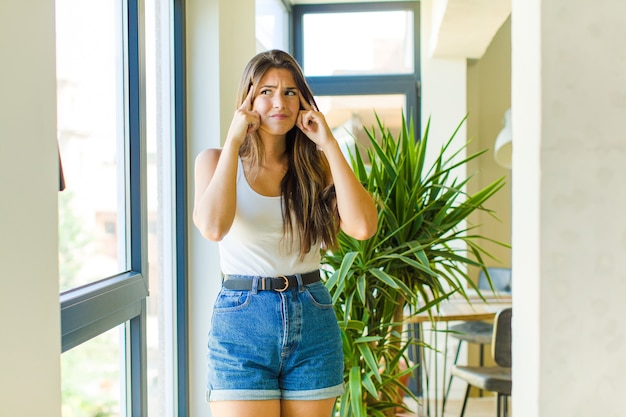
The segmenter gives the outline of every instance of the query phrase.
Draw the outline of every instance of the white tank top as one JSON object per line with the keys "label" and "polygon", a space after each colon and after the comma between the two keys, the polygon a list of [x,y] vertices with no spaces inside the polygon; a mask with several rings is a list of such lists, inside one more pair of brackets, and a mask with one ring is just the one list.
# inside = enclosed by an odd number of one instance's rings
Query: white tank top
{"label": "white tank top", "polygon": [[319,268],[321,259],[319,243],[313,246],[301,261],[300,257],[298,240],[283,236],[281,197],[269,197],[261,195],[252,189],[244,175],[241,159],[239,159],[237,177],[237,207],[235,217],[230,230],[219,243],[220,257],[222,273],[236,275],[266,276],[287,275],[312,271]]}

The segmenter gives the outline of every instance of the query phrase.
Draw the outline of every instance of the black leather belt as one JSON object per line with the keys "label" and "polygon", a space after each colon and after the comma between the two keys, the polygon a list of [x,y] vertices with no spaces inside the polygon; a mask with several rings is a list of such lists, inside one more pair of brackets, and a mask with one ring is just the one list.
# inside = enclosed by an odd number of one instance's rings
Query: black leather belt
{"label": "black leather belt", "polygon": [[[222,286],[225,288],[231,290],[245,291],[246,290],[252,290],[254,282],[258,280],[257,290],[272,290],[277,292],[281,292],[298,287],[298,280],[296,275],[289,275],[285,276],[281,275],[274,277],[259,277],[241,278],[237,276],[228,275],[224,275]],[[302,285],[308,285],[320,281],[320,275],[319,270],[314,271],[301,274],[302,281]]]}

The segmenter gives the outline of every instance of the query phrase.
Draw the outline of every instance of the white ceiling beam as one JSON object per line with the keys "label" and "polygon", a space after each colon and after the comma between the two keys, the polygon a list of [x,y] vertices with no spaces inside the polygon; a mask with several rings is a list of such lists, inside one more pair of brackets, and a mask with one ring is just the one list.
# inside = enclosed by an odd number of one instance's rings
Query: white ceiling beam
{"label": "white ceiling beam", "polygon": [[430,50],[431,55],[436,58],[469,58],[478,59],[483,55],[496,33],[511,13],[511,0],[434,0],[432,9],[433,17]]}

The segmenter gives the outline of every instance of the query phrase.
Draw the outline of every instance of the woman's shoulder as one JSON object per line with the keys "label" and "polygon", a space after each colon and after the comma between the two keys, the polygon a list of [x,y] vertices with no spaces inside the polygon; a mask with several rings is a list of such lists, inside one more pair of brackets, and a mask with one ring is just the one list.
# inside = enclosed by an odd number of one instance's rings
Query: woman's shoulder
{"label": "woman's shoulder", "polygon": [[215,170],[221,155],[221,149],[213,148],[209,148],[202,151],[196,156],[195,160],[195,164],[194,168],[196,177],[201,176],[207,175],[207,174],[211,175]]}
{"label": "woman's shoulder", "polygon": [[219,159],[223,149],[217,148],[207,148],[202,151],[196,156],[195,163],[196,165],[205,166],[215,166]]}
{"label": "woman's shoulder", "polygon": [[196,160],[203,160],[210,159],[219,158],[222,152],[222,148],[208,148],[203,150],[197,155]]}

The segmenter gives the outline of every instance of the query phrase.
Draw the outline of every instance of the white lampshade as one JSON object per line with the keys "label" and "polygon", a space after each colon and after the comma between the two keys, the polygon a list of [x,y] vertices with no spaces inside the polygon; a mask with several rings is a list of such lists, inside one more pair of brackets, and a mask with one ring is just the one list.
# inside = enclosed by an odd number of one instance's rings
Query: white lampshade
{"label": "white lampshade", "polygon": [[494,159],[503,167],[510,169],[512,168],[512,137],[511,114],[511,110],[510,108],[505,111],[504,118],[504,126],[498,135],[495,142],[494,149]]}

